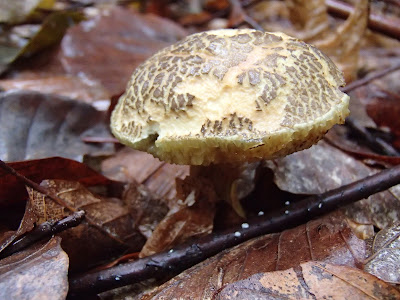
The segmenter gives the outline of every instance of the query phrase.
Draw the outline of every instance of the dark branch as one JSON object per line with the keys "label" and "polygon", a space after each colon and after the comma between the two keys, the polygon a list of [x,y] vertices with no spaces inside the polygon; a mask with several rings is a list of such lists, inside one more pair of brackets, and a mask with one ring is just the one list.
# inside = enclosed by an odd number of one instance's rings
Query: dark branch
{"label": "dark branch", "polygon": [[366,128],[360,125],[358,121],[351,117],[347,117],[345,124],[356,134],[363,139],[364,142],[373,150],[379,153],[382,153],[386,155],[393,156],[398,156],[400,155],[398,151],[388,143],[382,139],[378,137],[373,136]]}
{"label": "dark branch", "polygon": [[[374,31],[384,34],[388,36],[396,39],[400,39],[400,19],[393,17],[389,17],[371,13],[369,16],[368,24],[368,28]],[[326,4],[328,8],[328,12],[332,15],[341,18],[346,19],[351,14],[354,9],[352,5],[345,3],[341,1],[333,0],[326,0]]]}
{"label": "dark branch", "polygon": [[0,167],[7,172],[11,174],[17,178],[26,185],[39,192],[46,196],[58,204],[72,212],[76,212],[77,210],[73,207],[69,205],[62,199],[51,193],[45,188],[36,183],[19,173],[14,169],[4,162],[5,161],[0,160]]}
{"label": "dark branch", "polygon": [[1,258],[6,257],[23,249],[33,244],[38,241],[51,236],[58,233],[73,227],[77,226],[81,223],[85,216],[84,211],[78,211],[73,214],[59,221],[53,222],[45,222],[41,224],[31,231],[12,243],[0,254]]}
{"label": "dark branch", "polygon": [[[369,15],[368,28],[372,30],[393,38],[400,40],[400,19],[396,17],[389,17],[372,13]],[[353,6],[344,2],[335,0],[326,0],[326,4],[328,8],[328,13],[333,16],[343,19],[347,19],[353,10]],[[242,7],[246,8],[250,7],[266,0],[242,0]]]}
{"label": "dark branch", "polygon": [[341,89],[342,91],[347,93],[367,84],[374,80],[378,79],[387,75],[392,72],[396,71],[400,69],[400,63],[399,63],[387,68],[380,71],[373,72],[372,74],[367,77],[357,80],[354,81],[342,88]]}
{"label": "dark branch", "polygon": [[[70,212],[77,212],[77,209],[64,201],[64,200],[52,193],[48,190],[24,176],[8,165],[4,161],[0,160],[0,168],[4,169],[6,172],[11,174],[17,178],[26,185],[30,187],[36,191],[41,193],[63,207],[67,208]],[[122,245],[126,245],[122,240],[112,234],[110,234],[100,225],[88,217],[86,217],[86,221],[92,226],[98,229],[114,240]]]}
{"label": "dark branch", "polygon": [[294,204],[288,213],[281,211],[275,212],[249,221],[249,228],[245,229],[238,227],[219,233],[213,234],[179,246],[169,251],[164,252],[129,263],[122,264],[112,268],[75,277],[70,280],[70,289],[71,295],[93,294],[152,278],[172,276],[214,255],[227,248],[232,247],[252,238],[272,232],[278,232],[283,229],[302,224],[311,219],[334,210],[340,207],[362,199],[400,183],[400,165],[376,174],[337,189],[307,198]]}

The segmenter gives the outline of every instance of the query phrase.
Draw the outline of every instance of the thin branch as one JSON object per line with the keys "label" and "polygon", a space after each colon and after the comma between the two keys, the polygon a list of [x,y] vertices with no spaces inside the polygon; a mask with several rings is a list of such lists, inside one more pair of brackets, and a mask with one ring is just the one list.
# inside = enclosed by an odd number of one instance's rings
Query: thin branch
{"label": "thin branch", "polygon": [[[400,19],[396,17],[390,17],[383,15],[379,15],[373,13],[369,15],[368,28],[372,30],[383,34],[390,37],[400,40]],[[351,13],[353,9],[354,9],[352,5],[345,3],[341,1],[333,0],[326,0],[326,4],[328,8],[328,12],[329,14],[342,19],[346,19]],[[266,0],[241,0],[243,8],[248,8]]]}
{"label": "thin branch", "polygon": [[53,235],[68,229],[74,227],[78,226],[83,220],[85,216],[85,211],[78,211],[73,214],[59,221],[53,222],[48,221],[41,224],[31,231],[24,235],[20,238],[12,243],[0,254],[1,258],[6,257],[23,249],[46,237],[50,237]]}
{"label": "thin branch", "polygon": [[4,169],[6,172],[11,174],[17,178],[26,185],[37,191],[41,193],[63,207],[67,208],[68,210],[72,212],[76,212],[77,210],[73,207],[71,206],[62,199],[51,193],[48,190],[36,183],[19,173],[14,169],[4,162],[5,161],[0,160],[0,168]]}
{"label": "thin branch", "polygon": [[246,229],[239,226],[232,229],[210,235],[176,247],[176,248],[129,263],[122,264],[112,268],[75,277],[70,279],[70,290],[71,296],[82,296],[82,294],[93,294],[152,278],[167,277],[178,273],[218,253],[223,250],[234,246],[255,237],[269,233],[282,231],[283,229],[302,224],[308,220],[329,212],[389,188],[400,183],[400,166],[396,166],[363,179],[330,191],[307,198],[294,204],[288,213],[283,210],[265,215],[247,222],[251,225]]}
{"label": "thin branch", "polygon": [[351,117],[347,117],[345,124],[349,126],[351,130],[361,137],[366,144],[373,150],[379,153],[382,153],[389,156],[398,156],[400,155],[398,151],[388,143],[382,139],[378,137],[373,136],[366,128],[360,125],[358,121]]}
{"label": "thin branch", "polygon": [[[64,200],[52,193],[47,189],[34,182],[21,174],[11,167],[6,163],[0,159],[0,168],[4,169],[6,172],[11,174],[17,178],[26,185],[37,191],[41,193],[58,204],[72,212],[77,212],[78,210],[74,207],[65,202]],[[122,245],[127,245],[122,240],[115,236],[109,233],[100,225],[96,223],[90,218],[86,217],[88,224],[98,229],[117,242]]]}
{"label": "thin branch", "polygon": [[[373,13],[369,14],[368,27],[369,28],[374,31],[384,34],[388,36],[396,39],[400,39],[400,21],[398,18],[385,16]],[[328,12],[332,15],[341,18],[345,19],[351,14],[354,9],[352,5],[345,3],[341,1],[333,0],[326,0],[326,4],[328,8]]]}
{"label": "thin branch", "polygon": [[341,89],[342,91],[347,93],[367,84],[375,80],[385,76],[395,71],[400,70],[400,63],[397,63],[397,64],[382,70],[374,72],[370,75],[364,78],[357,80],[354,81],[342,88]]}

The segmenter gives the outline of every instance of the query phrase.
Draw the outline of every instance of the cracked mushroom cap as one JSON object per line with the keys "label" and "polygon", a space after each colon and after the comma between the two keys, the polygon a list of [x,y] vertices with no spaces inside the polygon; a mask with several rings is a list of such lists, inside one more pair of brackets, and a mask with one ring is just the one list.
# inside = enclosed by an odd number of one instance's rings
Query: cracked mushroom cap
{"label": "cracked mushroom cap", "polygon": [[114,135],[123,143],[134,148],[148,152],[165,161],[178,164],[205,165],[213,163],[230,163],[277,158],[309,147],[318,141],[335,123],[343,123],[348,113],[349,97],[338,89],[345,84],[342,74],[327,56],[314,47],[282,33],[269,33],[246,29],[223,29],[194,34],[175,44],[160,51],[146,61],[135,70],[111,117],[111,128]]}

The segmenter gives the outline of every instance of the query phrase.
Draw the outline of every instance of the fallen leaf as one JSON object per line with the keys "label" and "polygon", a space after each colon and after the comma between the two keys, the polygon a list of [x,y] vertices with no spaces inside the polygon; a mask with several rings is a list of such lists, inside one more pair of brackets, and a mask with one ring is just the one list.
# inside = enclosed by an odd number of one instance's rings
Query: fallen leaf
{"label": "fallen leaf", "polygon": [[0,80],[0,88],[6,91],[11,90],[26,90],[39,92],[47,94],[54,94],[89,103],[102,100],[109,102],[110,95],[108,93],[101,85],[95,82],[90,82],[81,78],[72,76],[62,75],[49,76],[49,75],[33,75],[28,78],[19,78]]}
{"label": "fallen leaf", "polygon": [[367,26],[369,14],[369,0],[357,0],[354,7],[353,11],[344,23],[341,24],[334,32],[330,32],[327,36],[320,40],[314,41],[314,45],[331,58],[342,72],[344,72],[344,76],[347,83],[357,78],[358,63],[359,53],[362,41],[364,37]]}
{"label": "fallen leaf", "polygon": [[10,244],[17,238],[29,231],[33,229],[36,221],[37,221],[37,218],[33,209],[30,202],[27,202],[27,204],[25,208],[25,211],[18,228],[16,231],[9,231],[4,234],[5,235],[0,235],[0,252],[1,252]]}
{"label": "fallen leaf", "polygon": [[[46,17],[41,26],[29,25],[23,25],[23,33],[28,33],[29,36],[24,35],[21,38],[16,30],[18,27],[11,28],[9,32],[4,32],[2,36],[7,35],[6,42],[1,43],[0,48],[1,57],[0,60],[0,73],[7,68],[5,67],[13,62],[18,58],[24,56],[30,56],[61,41],[67,28],[83,19],[80,13],[72,11],[61,11],[59,12],[55,12]],[[26,26],[30,28],[27,30]],[[31,0],[27,2],[32,2]]]}
{"label": "fallen leaf", "polygon": [[18,0],[14,1],[0,1],[0,23],[15,23],[23,21],[39,4],[43,0]]}
{"label": "fallen leaf", "polygon": [[[309,149],[298,152],[276,160],[266,162],[266,164],[274,173],[274,181],[280,189],[295,194],[303,194],[308,195],[321,193],[355,181],[373,174],[377,171],[368,167],[364,164],[341,151],[331,146],[323,141],[321,141]],[[397,187],[393,187],[387,191],[375,194],[364,200],[359,201],[345,208],[347,215],[357,223],[364,224],[372,224],[380,228],[384,228],[389,225],[400,220],[400,200],[391,192]]]}
{"label": "fallen leaf", "polygon": [[312,299],[398,299],[400,296],[400,292],[391,286],[369,274],[357,269],[345,266],[341,266],[317,262],[308,262],[285,271],[278,271],[262,274],[256,274],[246,279],[228,285],[219,292],[215,299]]}
{"label": "fallen leaf", "polygon": [[68,257],[65,252],[61,249],[60,244],[61,239],[56,236],[45,244],[38,244],[35,246],[17,253],[0,261],[0,299],[65,299],[68,291]]}
{"label": "fallen leaf", "polygon": [[165,217],[169,210],[166,201],[156,197],[143,185],[139,184],[135,181],[131,181],[125,190],[123,196],[123,201],[128,208],[131,215],[135,221],[135,224],[138,230],[148,239],[152,234],[154,230],[162,219]]}
{"label": "fallen leaf", "polygon": [[[77,181],[87,186],[100,185],[108,185],[113,182],[84,164],[70,159],[58,157],[50,158],[9,163],[9,165],[18,172],[31,180],[39,184],[43,180],[48,178],[55,179],[61,179],[73,181]],[[22,182],[13,175],[8,173],[2,169],[0,169],[0,205],[1,209],[15,203],[21,202],[26,200],[28,196],[23,182]]]}
{"label": "fallen leaf", "polygon": [[124,90],[131,74],[138,65],[158,50],[177,41],[186,35],[185,30],[171,21],[152,15],[141,15],[130,10],[117,7],[106,9],[94,18],[83,22],[69,29],[62,41],[60,58],[65,69],[69,74],[78,75],[100,82],[112,95],[120,93]]}
{"label": "fallen leaf", "polygon": [[[132,218],[127,207],[123,204],[121,200],[113,198],[104,198],[92,193],[79,183],[75,182],[59,180],[45,180],[40,184],[48,190],[62,199],[69,205],[76,209],[85,211],[85,222],[60,234],[63,239],[62,244],[64,250],[68,253],[70,260],[70,271],[85,270],[101,261],[123,253],[125,250],[138,251],[142,248],[145,240],[135,227],[135,222]],[[46,208],[45,204],[39,207],[43,212]],[[44,197],[39,192],[33,192],[39,196]]]}
{"label": "fallen leaf", "polygon": [[290,21],[293,25],[296,31],[294,35],[303,40],[309,42],[323,38],[329,29],[329,22],[327,8],[325,4],[325,0],[290,0],[285,2],[288,8]]}
{"label": "fallen leaf", "polygon": [[308,261],[318,261],[352,267],[358,266],[365,256],[365,243],[354,235],[340,213],[332,214],[278,234],[271,234],[256,238],[224,251],[205,261],[185,271],[159,287],[141,299],[170,299],[174,298],[185,299],[211,299],[222,288],[228,284],[247,278],[252,275],[263,272],[269,272],[291,268]]}
{"label": "fallen leaf", "polygon": [[190,238],[203,236],[212,232],[216,208],[215,207],[218,198],[214,190],[210,181],[204,178],[187,177],[183,180],[177,179],[177,191],[176,200],[173,206],[168,213],[155,229],[143,247],[140,253],[140,257],[148,256],[165,250],[182,243]]}
{"label": "fallen leaf", "polygon": [[108,126],[105,122],[105,114],[96,110],[90,105],[54,95],[48,95],[32,92],[15,92],[11,91],[0,94],[0,157],[6,161],[12,161],[41,158],[53,156],[61,156],[81,161],[86,154],[97,155],[113,154],[113,144],[88,144],[81,141],[84,136],[110,137]]}
{"label": "fallen leaf", "polygon": [[396,224],[386,229],[379,231],[375,236],[373,245],[372,254],[366,261],[364,268],[364,270],[386,282],[396,284],[400,284],[400,225]]}
{"label": "fallen leaf", "polygon": [[125,146],[113,156],[103,161],[101,167],[102,173],[106,175],[109,178],[123,182],[130,182],[135,181],[144,185],[154,194],[159,198],[163,199],[167,202],[168,199],[173,199],[176,193],[175,182],[175,178],[179,178],[182,179],[189,175],[189,166],[168,164],[157,159],[145,152],[134,150]]}

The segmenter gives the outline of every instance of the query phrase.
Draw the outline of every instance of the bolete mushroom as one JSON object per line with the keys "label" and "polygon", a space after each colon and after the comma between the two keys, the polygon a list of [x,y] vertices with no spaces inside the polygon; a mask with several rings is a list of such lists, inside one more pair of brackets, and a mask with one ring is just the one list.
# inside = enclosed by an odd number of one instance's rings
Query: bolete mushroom
{"label": "bolete mushroom", "polygon": [[138,67],[133,74],[111,117],[111,128],[114,135],[123,143],[136,149],[146,151],[162,160],[172,163],[207,166],[211,164],[236,164],[280,157],[313,146],[334,124],[343,123],[348,113],[349,97],[338,89],[345,84],[342,74],[329,58],[316,48],[282,33],[270,33],[247,29],[224,29],[193,34],[179,42],[158,52]]}

